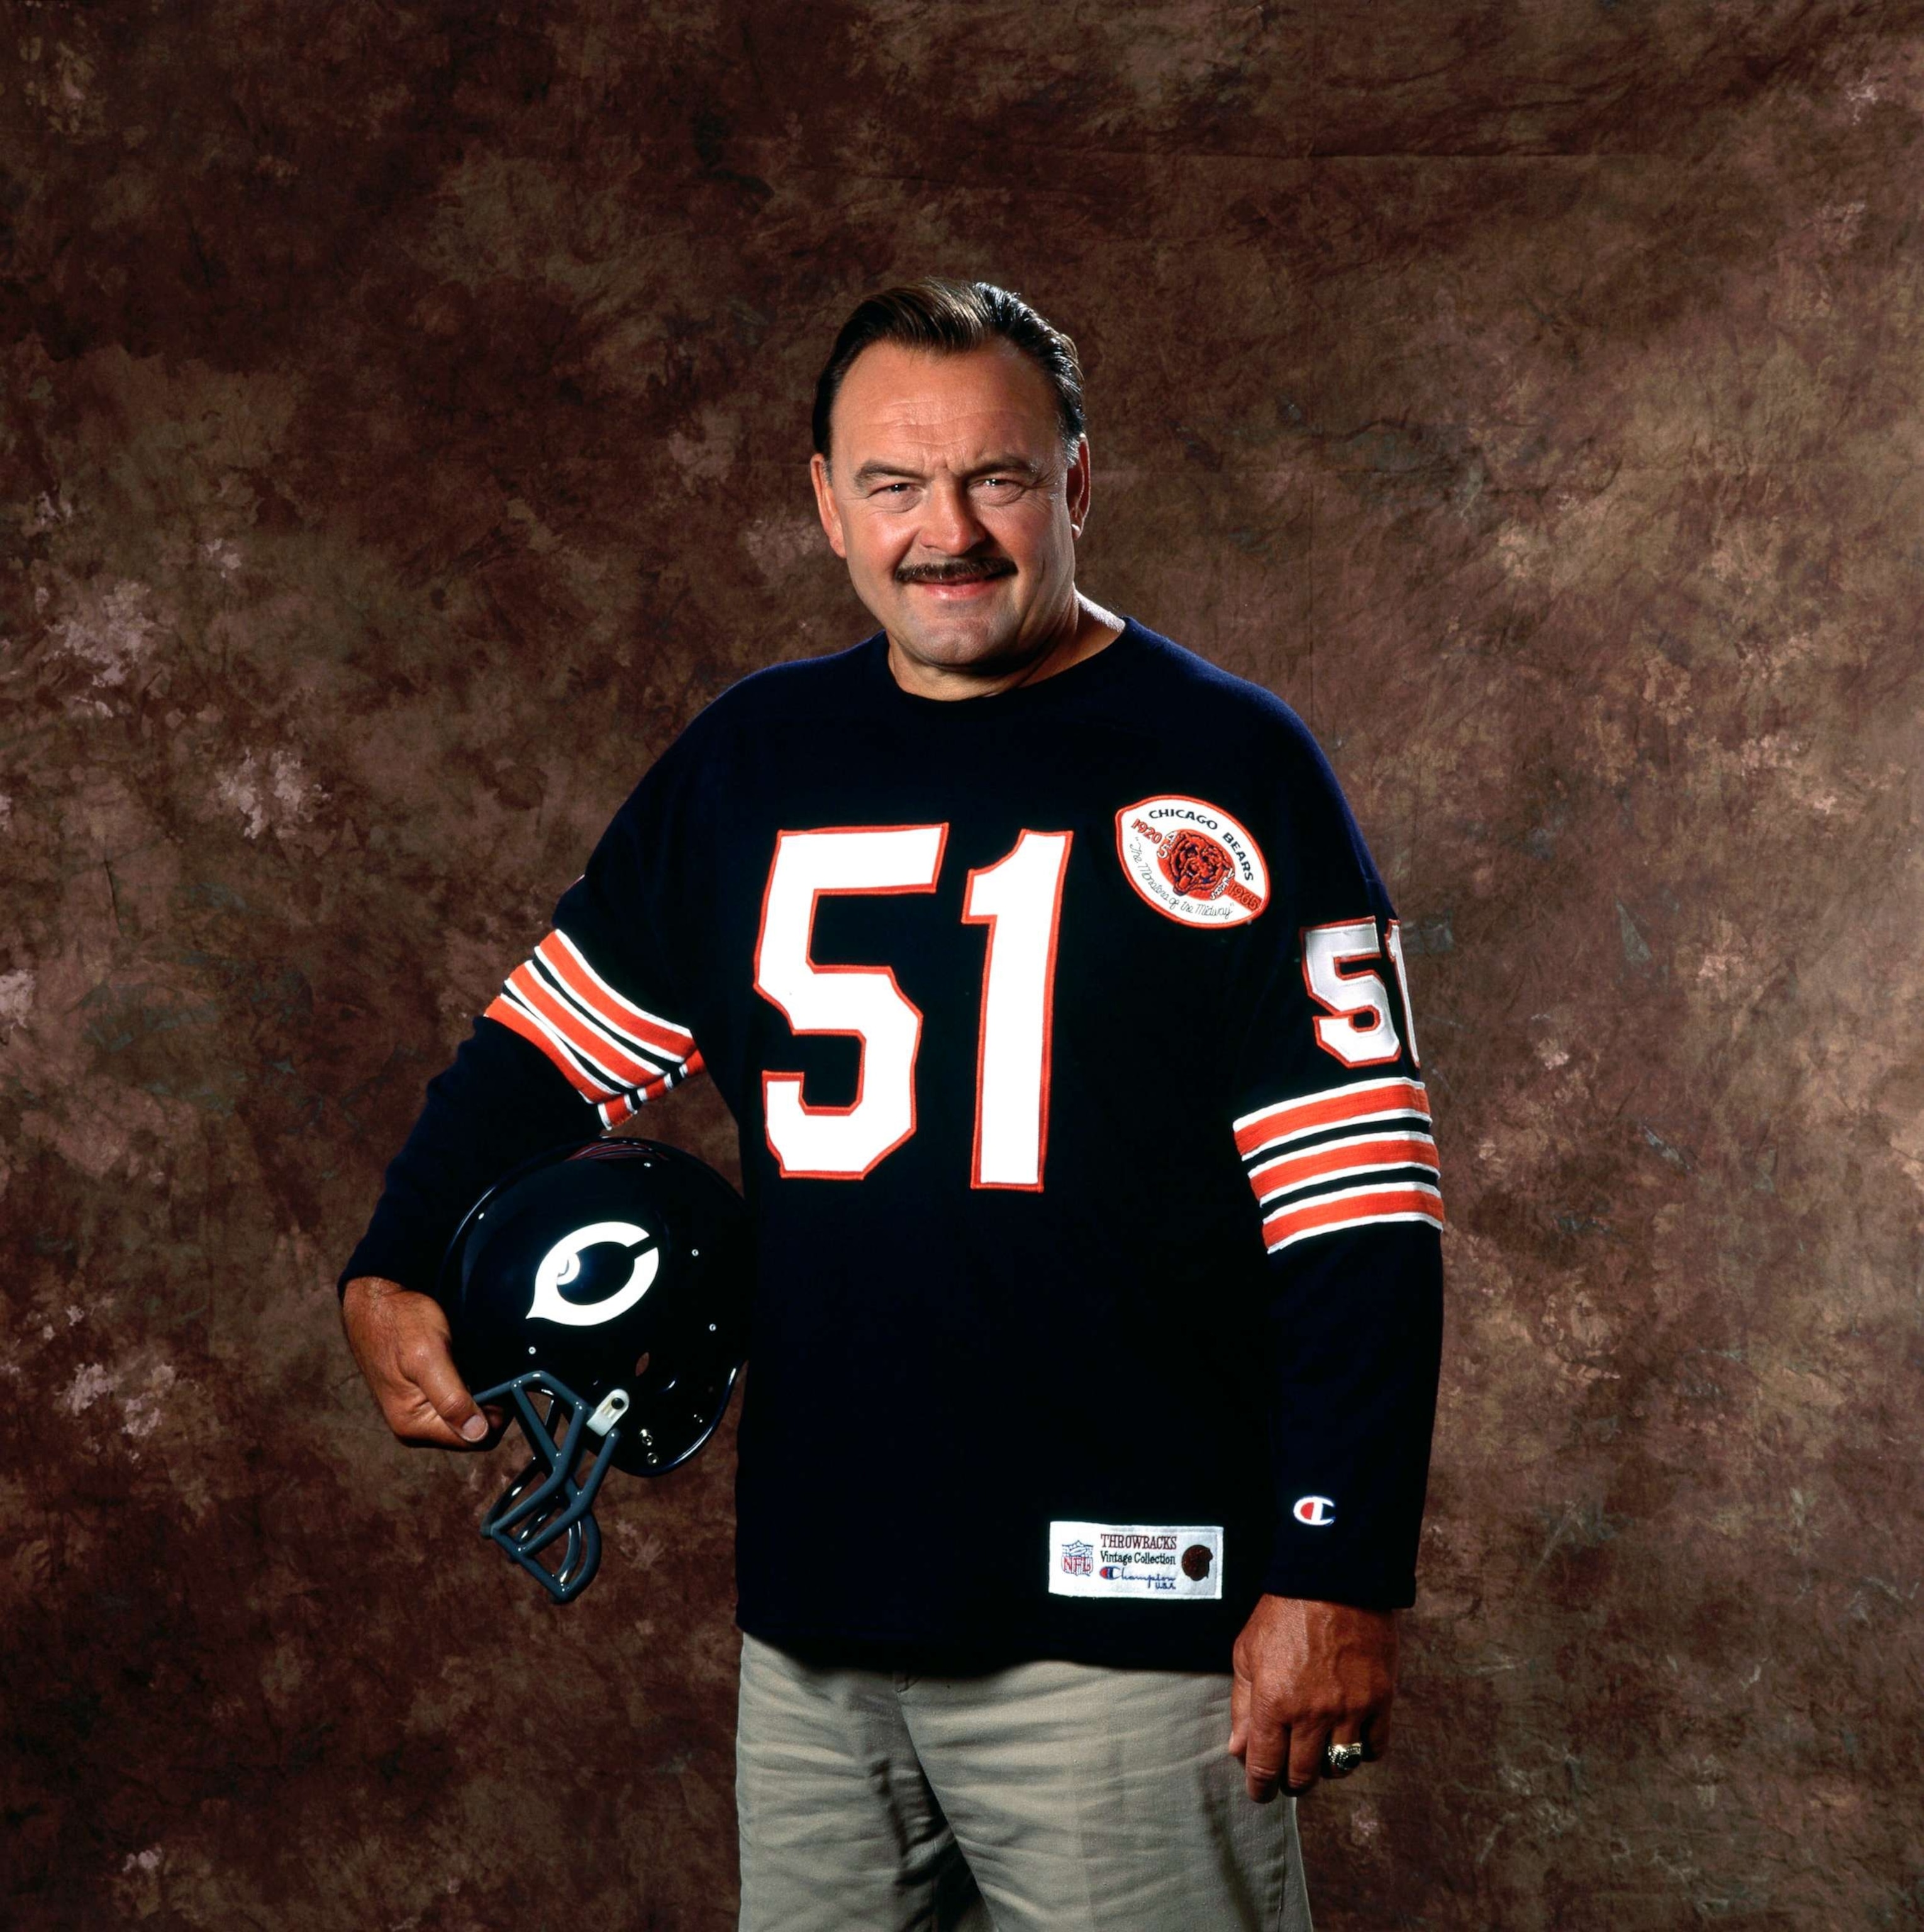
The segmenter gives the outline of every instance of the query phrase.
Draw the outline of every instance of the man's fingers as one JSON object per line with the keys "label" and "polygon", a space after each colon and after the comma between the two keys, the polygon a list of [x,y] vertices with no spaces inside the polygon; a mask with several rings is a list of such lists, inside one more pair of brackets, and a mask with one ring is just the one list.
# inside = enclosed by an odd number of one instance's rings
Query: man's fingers
{"label": "man's fingers", "polygon": [[1313,1788],[1322,1773],[1323,1748],[1330,1736],[1327,1726],[1307,1724],[1292,1727],[1289,1733],[1287,1786],[1292,1794],[1299,1796]]}
{"label": "man's fingers", "polygon": [[386,1418],[392,1432],[404,1447],[410,1448],[431,1447],[443,1449],[467,1449],[477,1446],[462,1438],[455,1429],[437,1414],[423,1400],[403,1414],[386,1412]]}
{"label": "man's fingers", "polygon": [[1268,1803],[1277,1796],[1279,1780],[1288,1762],[1292,1738],[1288,1729],[1258,1710],[1253,1711],[1249,1720],[1244,1756],[1246,1787],[1250,1797],[1258,1804]]}
{"label": "man's fingers", "polygon": [[506,1419],[491,1408],[485,1415],[476,1407],[452,1360],[447,1317],[434,1299],[383,1277],[363,1276],[348,1283],[341,1310],[349,1344],[389,1429],[404,1444],[471,1449],[482,1447]]}
{"label": "man's fingers", "polygon": [[1233,1672],[1231,1689],[1231,1709],[1232,1727],[1227,1748],[1229,1754],[1241,1760],[1247,1745],[1250,1700],[1250,1681],[1239,1666]]}
{"label": "man's fingers", "polygon": [[1391,1727],[1390,1706],[1387,1705],[1370,1714],[1364,1721],[1361,1734],[1367,1761],[1373,1762],[1388,1754]]}
{"label": "man's fingers", "polygon": [[417,1340],[404,1360],[404,1369],[438,1417],[447,1424],[456,1439],[471,1444],[480,1442],[489,1432],[488,1420],[476,1406],[446,1348],[437,1338],[423,1337]]}

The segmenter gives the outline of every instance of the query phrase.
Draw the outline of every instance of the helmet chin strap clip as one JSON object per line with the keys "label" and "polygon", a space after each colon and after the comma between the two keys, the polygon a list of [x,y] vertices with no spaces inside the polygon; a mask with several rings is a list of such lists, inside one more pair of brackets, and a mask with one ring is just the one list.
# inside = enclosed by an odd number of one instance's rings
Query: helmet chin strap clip
{"label": "helmet chin strap clip", "polygon": [[[475,1395],[476,1405],[509,1399],[534,1456],[490,1509],[481,1525],[481,1534],[500,1546],[558,1602],[572,1601],[590,1582],[599,1564],[601,1538],[591,1509],[619,1440],[617,1425],[631,1405],[626,1390],[614,1390],[590,1414],[584,1401],[551,1372],[534,1369]],[[552,1571],[536,1559],[551,1544],[566,1537],[561,1563]],[[591,1435],[599,1441],[593,1462],[578,1481],[574,1474]],[[534,1406],[536,1394],[549,1398],[545,1420]]]}
{"label": "helmet chin strap clip", "polygon": [[626,1390],[617,1389],[610,1392],[588,1418],[587,1426],[589,1431],[599,1437],[605,1437],[628,1410],[631,1400]]}

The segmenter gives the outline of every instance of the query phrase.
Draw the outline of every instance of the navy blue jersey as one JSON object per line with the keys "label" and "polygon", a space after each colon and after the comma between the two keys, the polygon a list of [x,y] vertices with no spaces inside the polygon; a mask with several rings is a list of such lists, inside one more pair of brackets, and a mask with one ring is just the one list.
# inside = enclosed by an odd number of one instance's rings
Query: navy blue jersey
{"label": "navy blue jersey", "polygon": [[1132,621],[1109,647],[1053,677],[986,698],[937,702],[896,684],[880,634],[840,655],[770,668],[740,682],[699,716],[641,782],[429,1100],[349,1268],[428,1290],[448,1233],[482,1188],[535,1146],[609,1126],[704,1066],[736,1117],[759,1256],[737,1491],[739,1621],[757,1636],[1225,1670],[1235,1634],[1261,1592],[1385,1607],[1412,1602],[1441,1334],[1439,1174],[1394,914],[1327,761],[1289,707]]}

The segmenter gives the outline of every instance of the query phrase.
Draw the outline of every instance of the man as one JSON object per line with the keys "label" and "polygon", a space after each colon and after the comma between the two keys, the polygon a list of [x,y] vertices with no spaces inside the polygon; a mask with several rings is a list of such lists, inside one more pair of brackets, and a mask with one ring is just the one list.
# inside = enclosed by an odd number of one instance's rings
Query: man
{"label": "man", "polygon": [[343,1282],[350,1341],[397,1434],[458,1448],[488,1433],[449,1358],[446,1320],[425,1291],[454,1220],[515,1159],[593,1124],[610,1126],[705,1064],[736,1114],[760,1252],[737,1496],[743,1926],[1307,1927],[1293,1796],[1386,1748],[1397,1653],[1394,1610],[1412,1601],[1440,1336],[1439,1195],[1396,920],[1331,771],[1287,707],[1079,593],[1073,567],[1091,487],[1073,344],[1015,296],[986,284],[928,280],[870,298],[845,325],[817,388],[812,479],[824,530],[881,632],[849,652],[758,673],[712,704],[648,772],[429,1100]]}

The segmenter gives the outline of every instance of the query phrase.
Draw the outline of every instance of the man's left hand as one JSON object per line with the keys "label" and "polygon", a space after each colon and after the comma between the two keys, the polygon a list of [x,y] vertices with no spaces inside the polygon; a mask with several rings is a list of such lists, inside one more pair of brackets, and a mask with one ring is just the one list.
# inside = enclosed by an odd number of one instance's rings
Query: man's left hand
{"label": "man's left hand", "polygon": [[1322,1773],[1325,1744],[1361,1743],[1367,1762],[1381,1757],[1387,1749],[1397,1662],[1397,1636],[1394,1612],[1266,1594],[1260,1598],[1234,1646],[1230,1753],[1244,1763],[1249,1796],[1257,1803],[1268,1803],[1280,1788],[1297,1796],[1312,1788]]}

